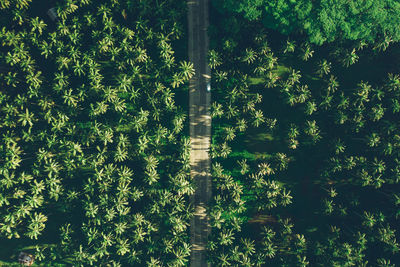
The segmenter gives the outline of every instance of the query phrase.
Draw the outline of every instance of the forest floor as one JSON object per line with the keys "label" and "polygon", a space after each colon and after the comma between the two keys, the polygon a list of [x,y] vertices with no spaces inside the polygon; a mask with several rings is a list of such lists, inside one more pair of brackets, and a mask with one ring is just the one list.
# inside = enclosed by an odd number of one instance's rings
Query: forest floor
{"label": "forest floor", "polygon": [[189,60],[194,64],[195,74],[189,84],[189,109],[190,129],[191,151],[190,157],[191,171],[191,176],[196,186],[195,192],[191,202],[194,208],[194,216],[191,222],[191,241],[192,249],[191,253],[190,266],[194,267],[207,266],[206,259],[206,250],[207,238],[210,231],[210,227],[207,214],[207,204],[211,196],[211,187],[210,160],[209,153],[211,133],[211,118],[209,113],[209,109],[211,100],[211,93],[206,91],[206,85],[210,78],[210,71],[206,59],[208,48],[208,37],[207,33],[208,23],[208,0],[188,0],[188,18],[189,44],[188,48]]}

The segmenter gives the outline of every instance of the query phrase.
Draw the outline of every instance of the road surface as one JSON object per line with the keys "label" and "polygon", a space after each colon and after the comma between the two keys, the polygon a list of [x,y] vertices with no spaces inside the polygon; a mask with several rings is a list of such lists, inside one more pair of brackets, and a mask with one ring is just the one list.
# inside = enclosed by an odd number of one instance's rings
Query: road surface
{"label": "road surface", "polygon": [[188,0],[188,48],[189,60],[194,64],[195,74],[189,83],[189,109],[191,152],[190,156],[191,172],[191,176],[195,183],[196,187],[195,193],[192,199],[192,204],[196,210],[190,226],[191,242],[192,247],[190,261],[190,267],[200,267],[207,266],[206,259],[206,250],[207,238],[210,231],[210,227],[206,210],[207,204],[211,196],[211,187],[210,164],[209,152],[211,133],[211,118],[209,112],[211,97],[211,93],[206,91],[207,83],[210,78],[210,71],[206,59],[208,48],[208,38],[207,34],[208,20],[208,0]]}

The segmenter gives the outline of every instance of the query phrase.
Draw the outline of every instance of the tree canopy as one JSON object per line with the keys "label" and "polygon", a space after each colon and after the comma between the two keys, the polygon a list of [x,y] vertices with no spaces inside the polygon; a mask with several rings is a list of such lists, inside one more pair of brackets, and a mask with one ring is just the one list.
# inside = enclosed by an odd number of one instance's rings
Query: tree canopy
{"label": "tree canopy", "polygon": [[319,45],[336,40],[359,40],[371,42],[377,38],[388,39],[395,41],[400,40],[400,3],[396,0],[356,0],[352,1],[342,0],[278,0],[274,1],[262,0],[214,0],[214,5],[220,10],[241,14],[246,18],[250,20],[259,20],[268,28],[276,30],[284,34],[297,33],[302,33],[306,34],[311,42]]}

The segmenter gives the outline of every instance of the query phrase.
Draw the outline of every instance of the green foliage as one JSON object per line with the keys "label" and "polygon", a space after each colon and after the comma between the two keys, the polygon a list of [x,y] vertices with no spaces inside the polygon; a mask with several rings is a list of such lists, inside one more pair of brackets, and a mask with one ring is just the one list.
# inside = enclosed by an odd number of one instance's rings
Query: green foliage
{"label": "green foliage", "polygon": [[[56,262],[79,266],[123,266],[142,265],[149,261],[178,266],[187,264],[190,252],[188,224],[193,213],[188,204],[195,188],[189,178],[189,163],[190,147],[187,136],[187,117],[176,99],[186,92],[188,79],[194,75],[193,64],[174,56],[175,43],[182,36],[180,21],[182,6],[171,1],[163,1],[166,12],[149,6],[145,13],[141,7],[115,1],[72,1],[61,2],[57,7],[58,21],[52,22],[46,17],[36,16],[38,10],[26,1],[1,1],[0,12],[4,17],[17,19],[20,25],[16,27],[14,21],[2,21],[0,40],[2,52],[0,74],[0,130],[0,233],[3,249],[16,240],[36,245],[35,263],[56,266]],[[16,254],[15,247],[10,247],[9,254]]]}
{"label": "green foliage", "polygon": [[[378,40],[370,45],[360,42],[349,47],[333,45],[315,48],[307,41],[289,39],[285,36],[263,29],[256,22],[247,24],[234,36],[223,30],[213,37],[222,36],[212,49],[221,63],[213,67],[213,78],[216,85],[211,112],[213,118],[212,169],[214,198],[210,208],[212,232],[208,246],[211,265],[267,266],[391,266],[399,261],[399,199],[398,194],[400,178],[399,163],[399,138],[396,131],[399,127],[399,85],[398,68],[386,65],[378,73],[376,65],[384,56],[382,42]],[[226,42],[238,45],[226,50]],[[390,57],[399,49],[392,47]],[[374,72],[366,72],[366,68],[373,68]]]}
{"label": "green foliage", "polygon": [[241,14],[250,21],[255,20],[260,20],[266,28],[277,30],[284,34],[288,34],[296,32],[306,34],[310,42],[320,45],[327,42],[331,42],[335,40],[360,40],[372,43],[378,38],[385,39],[388,37],[395,41],[400,40],[400,32],[398,27],[399,21],[400,7],[398,1],[370,0],[366,1],[362,0],[353,1],[337,0],[333,1],[323,0],[317,1],[305,0],[299,1],[279,0],[275,1],[257,0],[225,1],[214,0],[214,5],[220,10]]}

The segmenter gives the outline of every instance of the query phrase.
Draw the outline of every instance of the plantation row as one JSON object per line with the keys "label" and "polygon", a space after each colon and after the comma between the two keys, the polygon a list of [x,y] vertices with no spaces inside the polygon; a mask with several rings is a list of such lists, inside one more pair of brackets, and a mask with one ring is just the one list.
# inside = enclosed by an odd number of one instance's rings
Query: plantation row
{"label": "plantation row", "polygon": [[[213,159],[213,202],[210,208],[212,234],[208,247],[211,266],[393,266],[400,262],[398,237],[400,213],[400,164],[400,139],[398,134],[400,105],[400,76],[392,71],[383,73],[390,65],[378,70],[373,64],[386,59],[385,52],[389,44],[356,42],[315,47],[304,39],[292,40],[273,31],[266,31],[256,22],[252,23],[226,16],[220,20],[222,14],[215,13],[214,17],[218,17],[210,31],[212,43],[208,62],[213,71],[213,100],[211,112],[213,120],[213,139],[211,155]],[[368,65],[376,75],[367,76],[357,68],[358,61]],[[229,22],[237,27],[237,32],[224,27]],[[357,81],[358,76],[365,77]]]}
{"label": "plantation row", "polygon": [[[188,202],[194,190],[189,174],[190,148],[186,110],[175,99],[185,98],[188,79],[194,74],[193,65],[183,60],[182,55],[175,55],[174,47],[184,36],[185,4],[174,1],[165,1],[156,6],[144,1],[140,4],[127,1],[61,1],[55,8],[58,19],[53,22],[45,13],[51,6],[42,11],[31,1],[1,1],[1,9],[0,106],[0,224],[1,246],[7,258],[23,250],[35,255],[35,264],[87,266],[185,266],[190,253],[188,227],[192,212]],[[3,258],[9,265],[17,259]]]}

